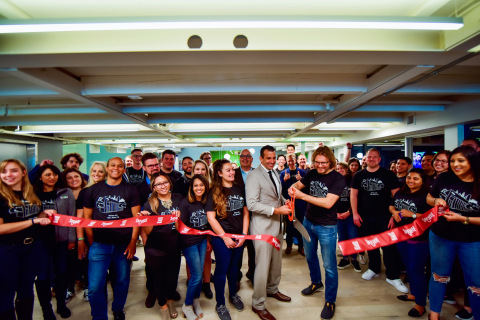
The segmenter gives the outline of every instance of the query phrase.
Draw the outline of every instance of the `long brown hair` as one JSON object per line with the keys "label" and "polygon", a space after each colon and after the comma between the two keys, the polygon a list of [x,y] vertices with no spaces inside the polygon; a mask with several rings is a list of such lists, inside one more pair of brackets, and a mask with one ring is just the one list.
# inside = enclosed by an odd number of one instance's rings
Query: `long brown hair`
{"label": "long brown hair", "polygon": [[154,174],[151,179],[150,187],[152,191],[152,192],[148,200],[149,203],[151,207],[152,211],[156,212],[159,206],[159,204],[158,193],[154,187],[155,181],[159,176],[162,176],[166,178],[169,183],[170,188],[168,189],[171,191],[173,187],[172,182],[169,176],[163,172],[161,171],[159,172]]}
{"label": "long brown hair", "polygon": [[198,174],[197,174],[192,177],[189,185],[188,196],[188,200],[191,204],[192,203],[196,202],[196,197],[193,190],[193,185],[195,180],[197,179],[199,180],[203,183],[205,187],[205,191],[202,197],[201,204],[205,204],[207,200],[207,195],[209,191],[209,184],[205,176]]}
{"label": "long brown hair", "polygon": [[[4,171],[6,166],[10,163],[14,163],[19,166],[21,170],[24,174],[22,181],[21,189],[23,196],[23,198],[33,205],[33,204],[41,206],[41,202],[35,194],[32,186],[29,180],[26,168],[24,164],[20,160],[14,159],[8,159],[0,163],[0,172]],[[9,186],[5,185],[0,178],[0,194],[3,198],[7,200],[10,207],[13,207],[14,204],[19,206],[23,205],[22,201],[17,196]]]}
{"label": "long brown hair", "polygon": [[213,201],[215,204],[215,209],[217,214],[221,219],[225,219],[227,215],[226,207],[227,205],[227,198],[225,192],[225,188],[223,187],[222,178],[218,173],[222,171],[225,164],[230,163],[230,161],[226,159],[217,160],[213,163],[213,167],[214,173],[213,178],[212,195]]}

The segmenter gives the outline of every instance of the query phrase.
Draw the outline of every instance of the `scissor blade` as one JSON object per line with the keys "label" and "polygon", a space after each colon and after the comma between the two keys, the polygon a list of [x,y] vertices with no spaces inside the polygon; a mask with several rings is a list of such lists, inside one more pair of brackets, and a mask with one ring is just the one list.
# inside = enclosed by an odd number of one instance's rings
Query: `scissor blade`
{"label": "scissor blade", "polygon": [[294,219],[293,222],[295,229],[297,229],[304,238],[309,242],[311,241],[310,237],[306,229],[305,228],[298,220]]}

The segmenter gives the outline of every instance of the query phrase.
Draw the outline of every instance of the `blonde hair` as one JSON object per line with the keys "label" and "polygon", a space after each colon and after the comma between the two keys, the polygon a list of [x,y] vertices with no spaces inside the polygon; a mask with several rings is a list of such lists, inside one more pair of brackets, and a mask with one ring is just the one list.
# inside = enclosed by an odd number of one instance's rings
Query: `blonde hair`
{"label": "blonde hair", "polygon": [[206,173],[205,178],[206,179],[208,183],[208,187],[211,187],[212,183],[212,177],[211,179],[210,169],[206,162],[200,159],[196,160],[195,161],[193,167],[193,173],[196,165],[199,163],[203,164],[206,169]]}
{"label": "blonde hair", "polygon": [[95,183],[93,180],[92,176],[93,168],[96,165],[101,166],[102,169],[105,175],[105,179],[107,177],[106,166],[105,162],[101,161],[95,161],[91,166],[89,172],[89,179],[87,185],[84,187],[89,187]]}
{"label": "blonde hair", "polygon": [[[0,172],[4,171],[6,166],[10,163],[13,163],[19,166],[24,175],[22,179],[21,189],[23,198],[31,204],[41,206],[41,202],[35,194],[32,186],[29,180],[26,168],[24,164],[20,160],[14,159],[8,159],[3,161],[0,165]],[[24,205],[22,202],[10,187],[4,184],[3,180],[0,179],[0,196],[7,200],[10,207],[13,207],[14,204],[20,206]]]}

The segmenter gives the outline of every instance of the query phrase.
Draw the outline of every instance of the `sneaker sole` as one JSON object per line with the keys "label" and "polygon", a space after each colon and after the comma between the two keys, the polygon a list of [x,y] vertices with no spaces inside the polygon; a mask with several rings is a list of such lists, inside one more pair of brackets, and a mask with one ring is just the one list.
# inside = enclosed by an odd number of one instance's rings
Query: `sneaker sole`
{"label": "sneaker sole", "polygon": [[323,288],[324,290],[324,287],[320,287],[322,288],[317,289],[312,293],[308,294],[304,294],[303,292],[300,293],[304,296],[309,296],[313,295],[318,292],[320,292]]}
{"label": "sneaker sole", "polygon": [[363,271],[360,269],[355,269],[354,267],[354,271],[359,273]]}
{"label": "sneaker sole", "polygon": [[342,270],[346,269],[351,267],[351,264],[344,266],[338,266],[337,264],[337,269]]}

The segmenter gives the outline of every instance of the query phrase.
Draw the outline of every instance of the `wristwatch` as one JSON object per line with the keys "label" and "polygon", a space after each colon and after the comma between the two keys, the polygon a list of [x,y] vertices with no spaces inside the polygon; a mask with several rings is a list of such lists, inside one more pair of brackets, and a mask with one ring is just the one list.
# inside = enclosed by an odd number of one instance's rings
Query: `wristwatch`
{"label": "wristwatch", "polygon": [[463,224],[468,225],[469,223],[469,217],[466,217],[465,221],[463,221]]}
{"label": "wristwatch", "polygon": [[418,218],[417,217],[416,213],[413,213],[412,218],[414,219]]}

